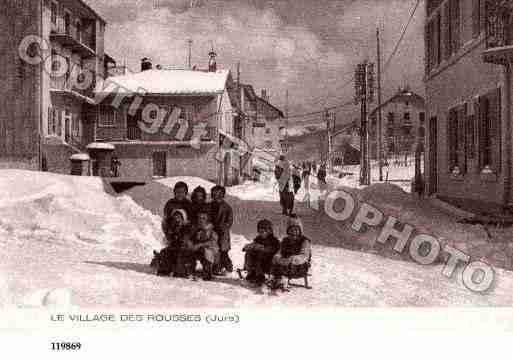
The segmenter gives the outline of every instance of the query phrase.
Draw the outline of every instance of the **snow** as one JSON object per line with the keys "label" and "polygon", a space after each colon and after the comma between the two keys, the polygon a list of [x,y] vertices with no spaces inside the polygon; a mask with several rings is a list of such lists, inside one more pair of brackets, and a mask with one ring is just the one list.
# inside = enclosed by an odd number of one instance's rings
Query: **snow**
{"label": "snow", "polygon": [[88,145],[87,144],[87,149],[92,150],[106,150],[113,151],[115,148],[115,146],[111,144],[107,143],[97,142],[95,142]]}
{"label": "snow", "polygon": [[211,188],[215,186],[216,184],[212,182],[196,177],[184,176],[178,176],[176,177],[170,177],[159,180],[157,182],[166,186],[173,188],[177,182],[183,182],[187,183],[189,190],[189,194],[198,186],[202,186],[207,192],[207,194],[210,193]]}
{"label": "snow", "polygon": [[143,94],[147,93],[160,94],[171,94],[175,95],[186,94],[214,94],[223,92],[228,78],[229,70],[220,70],[216,72],[211,72],[184,70],[160,70],[154,69],[141,72],[108,78],[107,84],[103,84],[103,88],[99,85],[95,92],[100,93],[104,93],[113,86],[108,86],[109,82],[113,83],[117,85],[111,92],[130,93],[138,93]]}
{"label": "snow", "polygon": [[[161,248],[160,217],[140,207],[129,196],[112,197],[105,193],[100,179],[35,172],[9,170],[0,172],[0,191],[5,194],[0,203],[0,306],[68,308],[73,305],[81,308],[102,307],[132,308],[149,307],[261,307],[378,306],[480,306],[513,305],[513,273],[496,267],[497,281],[492,291],[486,295],[473,293],[463,286],[458,275],[451,279],[442,277],[442,265],[422,266],[412,262],[389,259],[378,255],[328,245],[329,239],[363,241],[374,233],[345,232],[342,225],[301,205],[297,210],[305,225],[305,234],[314,240],[311,283],[314,290],[297,289],[277,297],[257,294],[241,284],[233,275],[206,282],[155,276],[149,265],[152,250]],[[279,214],[276,191],[267,184],[246,182],[242,185],[230,188],[228,200],[234,207],[236,222],[232,230],[232,257],[235,267],[241,267],[243,262],[242,247],[256,234],[256,220],[266,217],[274,221],[276,235],[283,236],[286,219]],[[358,197],[397,215],[423,230],[476,238],[483,234],[473,226],[458,224],[391,184],[379,184],[363,190],[352,189]],[[202,184],[208,191],[214,184],[199,178],[189,177],[160,179],[161,196],[172,195],[166,190],[180,180],[188,183],[191,188]],[[249,198],[259,199],[257,207]]]}
{"label": "snow", "polygon": [[79,153],[77,154],[73,154],[75,155],[70,156],[70,160],[73,161],[88,161],[90,160],[90,156],[87,154],[83,153]]}

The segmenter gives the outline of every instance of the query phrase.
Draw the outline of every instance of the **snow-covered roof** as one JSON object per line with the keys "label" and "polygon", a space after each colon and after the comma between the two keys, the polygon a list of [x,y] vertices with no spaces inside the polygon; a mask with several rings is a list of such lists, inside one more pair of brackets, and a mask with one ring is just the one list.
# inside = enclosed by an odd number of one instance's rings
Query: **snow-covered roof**
{"label": "snow-covered roof", "polygon": [[76,154],[72,154],[74,155],[70,156],[70,160],[75,161],[88,161],[90,160],[90,156],[88,154],[84,153],[78,153]]}
{"label": "snow-covered roof", "polygon": [[[175,95],[216,94],[224,92],[229,75],[229,70],[220,70],[216,72],[211,72],[187,70],[163,70],[153,69],[141,72],[108,78],[103,86],[99,85],[96,90],[97,93],[129,93]],[[109,86],[109,83],[113,83],[118,86]]]}
{"label": "snow-covered roof", "polygon": [[115,146],[109,143],[93,142],[95,143],[89,143],[91,144],[87,145],[87,149],[92,150],[114,150],[115,148]]}

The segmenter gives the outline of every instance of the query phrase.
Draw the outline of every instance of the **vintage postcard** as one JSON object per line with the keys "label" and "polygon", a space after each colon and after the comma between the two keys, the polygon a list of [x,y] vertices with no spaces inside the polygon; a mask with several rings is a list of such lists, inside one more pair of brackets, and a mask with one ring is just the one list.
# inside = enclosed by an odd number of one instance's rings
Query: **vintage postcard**
{"label": "vintage postcard", "polygon": [[[216,348],[213,338],[238,328],[236,343],[259,352],[272,336],[290,335],[296,339],[280,349],[309,353],[299,338],[319,332],[336,345],[336,334],[407,331],[460,331],[513,332],[513,0],[1,0],[0,13],[0,330],[8,335],[39,332],[49,338],[25,349],[41,353],[65,352],[90,356],[100,348],[138,353],[170,336],[194,348],[199,344],[190,337],[209,337],[196,350]],[[311,323],[307,332],[297,323]],[[261,349],[255,335],[263,335]]]}

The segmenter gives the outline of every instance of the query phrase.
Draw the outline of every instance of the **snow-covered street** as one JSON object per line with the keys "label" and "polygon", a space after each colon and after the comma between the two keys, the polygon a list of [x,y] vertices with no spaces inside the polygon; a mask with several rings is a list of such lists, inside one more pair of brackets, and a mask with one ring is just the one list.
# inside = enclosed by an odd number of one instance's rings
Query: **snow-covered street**
{"label": "snow-covered street", "polygon": [[[192,188],[199,184],[208,187],[214,184],[195,178],[170,178],[136,187],[117,197],[107,194],[100,178],[66,176],[44,173],[9,170],[0,172],[0,190],[4,195],[0,202],[0,306],[35,307],[46,305],[90,307],[243,307],[257,305],[334,306],[513,306],[513,273],[496,268],[496,285],[488,294],[475,294],[464,287],[458,279],[449,279],[441,275],[442,265],[423,266],[407,261],[383,257],[370,251],[348,250],[341,243],[357,242],[372,234],[352,233],[347,227],[300,203],[296,210],[305,223],[305,232],[313,241],[312,291],[295,287],[292,292],[276,296],[262,295],[241,284],[236,275],[218,278],[213,282],[157,277],[149,267],[152,250],[161,248],[160,214],[163,204],[172,195],[171,187],[179,180],[186,180]],[[237,268],[243,265],[241,247],[254,237],[257,219],[268,218],[275,223],[277,235],[283,236],[285,219],[281,216],[276,192],[271,184],[248,183],[228,189],[228,200],[235,212],[231,255]],[[419,217],[419,209],[397,195],[397,202],[389,204],[388,210],[402,212],[412,224],[421,226],[425,230],[432,230],[434,225],[431,217]],[[371,188],[360,192],[360,196],[378,201],[382,192]],[[472,229],[457,225],[453,230],[471,239]],[[446,218],[438,230],[441,236],[451,220],[444,214],[437,215]]]}

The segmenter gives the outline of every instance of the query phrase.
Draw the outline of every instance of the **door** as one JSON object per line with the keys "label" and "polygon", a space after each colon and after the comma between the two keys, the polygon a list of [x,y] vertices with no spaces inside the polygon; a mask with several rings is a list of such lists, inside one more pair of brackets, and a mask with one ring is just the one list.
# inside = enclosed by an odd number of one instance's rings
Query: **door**
{"label": "door", "polygon": [[429,170],[429,196],[438,192],[438,184],[437,161],[437,148],[438,150],[437,141],[437,117],[432,117],[429,121]]}
{"label": "door", "polygon": [[167,170],[166,165],[166,152],[154,152],[153,155],[153,176],[158,177],[165,177],[166,175]]}

